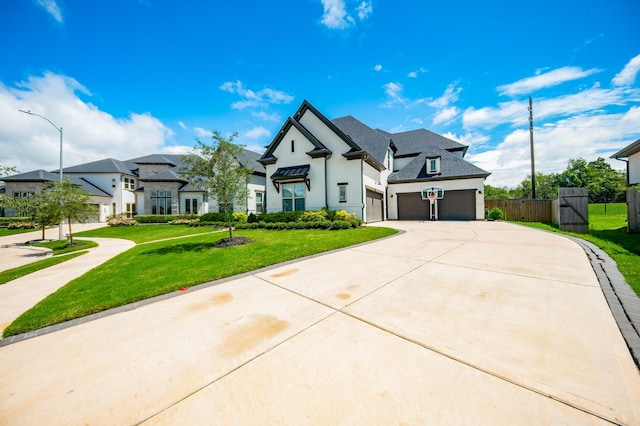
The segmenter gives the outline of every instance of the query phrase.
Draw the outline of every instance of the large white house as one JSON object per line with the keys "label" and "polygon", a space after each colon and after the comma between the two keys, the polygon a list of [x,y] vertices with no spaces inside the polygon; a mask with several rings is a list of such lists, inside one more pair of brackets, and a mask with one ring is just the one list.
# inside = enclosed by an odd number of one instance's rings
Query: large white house
{"label": "large white house", "polygon": [[[200,214],[219,211],[218,203],[201,188],[195,187],[181,175],[181,169],[183,156],[168,154],[154,154],[123,161],[109,158],[70,167],[63,169],[63,175],[91,195],[91,203],[98,207],[98,216],[95,220],[104,221],[110,216],[120,215],[130,217],[136,214]],[[239,162],[253,171],[251,179],[247,186],[249,194],[245,204],[234,206],[234,211],[243,211],[247,213],[259,213],[264,211],[265,173],[264,167],[257,161],[261,155],[244,149]],[[58,171],[37,170],[2,178],[6,195],[16,197],[26,197],[43,189],[59,179]],[[5,213],[8,217],[14,213],[8,208]]]}
{"label": "large white house", "polygon": [[301,210],[316,210],[325,207],[334,210],[344,209],[366,222],[385,220],[423,220],[433,217],[433,207],[425,195],[430,188],[437,188],[441,198],[436,201],[438,218],[442,220],[475,220],[484,218],[484,179],[490,174],[463,159],[468,147],[424,129],[398,133],[391,133],[369,127],[351,116],[330,120],[305,100],[293,116],[288,118],[259,161],[266,168],[266,212]]}

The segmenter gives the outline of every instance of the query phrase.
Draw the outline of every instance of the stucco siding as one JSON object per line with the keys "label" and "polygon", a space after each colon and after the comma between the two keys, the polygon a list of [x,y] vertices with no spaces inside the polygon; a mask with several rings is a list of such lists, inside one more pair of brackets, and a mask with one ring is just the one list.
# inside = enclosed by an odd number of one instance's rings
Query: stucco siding
{"label": "stucco siding", "polygon": [[471,189],[475,190],[476,198],[476,220],[484,220],[484,179],[480,178],[473,178],[471,179],[464,179],[426,182],[415,182],[389,185],[387,192],[387,212],[389,220],[398,220],[398,211],[397,194],[402,193],[411,193],[420,192],[423,188],[434,187],[439,187],[445,189],[445,199],[447,191],[462,190],[467,190]]}
{"label": "stucco siding", "polygon": [[640,182],[640,151],[628,157],[629,183],[630,185],[639,184]]}

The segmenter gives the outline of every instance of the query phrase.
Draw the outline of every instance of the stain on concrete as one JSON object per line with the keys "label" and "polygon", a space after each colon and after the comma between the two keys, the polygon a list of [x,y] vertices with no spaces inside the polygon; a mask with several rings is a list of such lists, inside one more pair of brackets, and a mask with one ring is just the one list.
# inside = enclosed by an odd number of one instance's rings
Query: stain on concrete
{"label": "stain on concrete", "polygon": [[340,294],[336,294],[335,298],[336,297],[342,300],[347,300],[351,298],[351,295],[347,293],[338,293]]}
{"label": "stain on concrete", "polygon": [[275,274],[272,274],[271,277],[276,278],[293,275],[294,274],[298,272],[300,270],[297,268],[291,268]]}
{"label": "stain on concrete", "polygon": [[279,319],[273,315],[257,314],[252,314],[243,318],[225,337],[219,348],[220,354],[228,356],[237,356],[254,348],[279,334],[290,326],[289,322]]}
{"label": "stain on concrete", "polygon": [[233,298],[233,295],[230,293],[219,293],[221,294],[216,294],[208,298],[206,301],[193,304],[188,307],[192,311],[201,311],[210,308],[210,307],[230,302]]}

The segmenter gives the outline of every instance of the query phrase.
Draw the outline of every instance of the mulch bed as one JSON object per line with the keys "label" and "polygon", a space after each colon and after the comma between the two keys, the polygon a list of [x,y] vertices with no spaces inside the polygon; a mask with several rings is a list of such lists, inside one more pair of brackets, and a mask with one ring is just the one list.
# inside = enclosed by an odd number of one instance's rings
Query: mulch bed
{"label": "mulch bed", "polygon": [[224,238],[214,243],[214,247],[221,248],[239,245],[248,244],[254,241],[246,237],[240,236],[235,236],[231,238]]}

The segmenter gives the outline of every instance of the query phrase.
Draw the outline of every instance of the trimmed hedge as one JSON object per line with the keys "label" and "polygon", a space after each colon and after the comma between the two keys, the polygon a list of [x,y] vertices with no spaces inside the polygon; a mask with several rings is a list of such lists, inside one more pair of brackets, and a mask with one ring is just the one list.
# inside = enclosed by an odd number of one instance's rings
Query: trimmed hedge
{"label": "trimmed hedge", "polygon": [[6,227],[11,223],[30,222],[34,221],[29,217],[0,217],[0,227]]}
{"label": "trimmed hedge", "polygon": [[136,215],[133,219],[140,223],[167,223],[171,221],[182,219],[186,219],[188,220],[193,219],[197,219],[199,215],[189,214],[185,214],[183,215]]}

